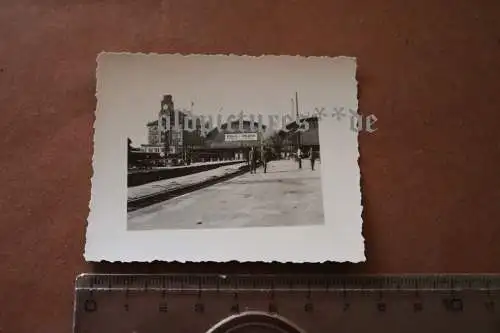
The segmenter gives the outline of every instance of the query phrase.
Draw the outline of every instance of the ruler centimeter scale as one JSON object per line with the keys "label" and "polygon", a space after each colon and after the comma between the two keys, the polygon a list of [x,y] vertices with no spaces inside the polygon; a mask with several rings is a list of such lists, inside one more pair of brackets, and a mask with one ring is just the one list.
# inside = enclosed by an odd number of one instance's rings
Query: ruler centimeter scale
{"label": "ruler centimeter scale", "polygon": [[190,274],[164,275],[136,275],[82,274],[76,280],[74,318],[74,333],[120,332],[139,333],[261,333],[364,332],[476,332],[481,333],[500,332],[500,275],[353,275],[194,275]]}

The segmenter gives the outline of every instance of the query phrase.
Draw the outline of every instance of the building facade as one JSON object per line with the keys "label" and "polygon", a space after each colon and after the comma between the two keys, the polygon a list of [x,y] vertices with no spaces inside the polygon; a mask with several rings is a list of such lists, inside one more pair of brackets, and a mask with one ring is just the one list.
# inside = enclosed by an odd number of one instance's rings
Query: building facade
{"label": "building facade", "polygon": [[319,153],[320,148],[319,137],[319,125],[317,117],[310,117],[301,120],[303,121],[307,121],[309,127],[307,131],[298,131],[298,125],[296,122],[292,122],[286,125],[287,131],[280,131],[278,135],[280,136],[281,147],[281,151],[287,156],[296,152],[299,147],[300,147],[302,151],[308,151],[311,147],[315,151]]}
{"label": "building facade", "polygon": [[160,144],[160,141],[161,137],[158,124],[158,120],[157,120],[147,123],[148,137],[148,144],[155,145]]}
{"label": "building facade", "polygon": [[[193,150],[193,156],[197,161],[218,160],[243,160],[247,159],[248,152],[252,146],[260,150],[261,145],[265,144],[263,136],[266,128],[263,124],[260,130],[258,128],[259,124],[256,121],[252,127],[250,121],[243,121],[240,129],[240,120],[229,123],[225,123],[220,126],[213,129],[206,135],[203,145]],[[233,136],[236,134],[248,134],[244,140],[245,135],[241,135],[241,141],[238,137],[229,139],[228,136]]]}
{"label": "building facade", "polygon": [[185,112],[175,109],[172,95],[164,95],[160,104],[160,109],[157,120],[152,121],[147,124],[148,138],[148,143],[141,145],[141,151],[152,153],[158,153],[165,157],[172,155],[184,160],[191,150],[197,147],[202,147],[204,144],[204,139],[200,117],[192,117],[196,120],[185,118],[190,116]]}

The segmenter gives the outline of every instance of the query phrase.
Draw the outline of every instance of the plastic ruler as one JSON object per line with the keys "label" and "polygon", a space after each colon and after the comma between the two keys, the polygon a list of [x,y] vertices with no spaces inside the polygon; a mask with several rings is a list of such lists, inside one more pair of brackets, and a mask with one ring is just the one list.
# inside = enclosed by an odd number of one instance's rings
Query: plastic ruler
{"label": "plastic ruler", "polygon": [[352,333],[361,332],[476,332],[481,333],[500,332],[500,275],[408,275],[386,276],[358,275],[352,276],[334,275],[130,275],[82,274],[75,281],[74,333],[157,333],[161,332],[176,333],[211,333],[318,332]]}

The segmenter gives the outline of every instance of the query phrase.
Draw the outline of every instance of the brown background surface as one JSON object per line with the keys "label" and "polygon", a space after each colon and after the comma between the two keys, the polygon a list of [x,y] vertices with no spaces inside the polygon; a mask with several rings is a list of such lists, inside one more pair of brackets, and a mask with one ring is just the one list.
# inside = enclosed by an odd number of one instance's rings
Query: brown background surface
{"label": "brown background surface", "polygon": [[[500,105],[499,81],[500,69],[500,3],[496,0],[432,0],[238,1],[130,1],[13,1],[0,2],[0,72],[1,130],[0,181],[0,332],[70,332],[71,326],[73,280],[77,274],[83,272],[325,272],[352,273],[469,272],[500,272],[500,185],[499,164],[500,140],[498,132]],[[360,135],[360,146],[367,262],[360,264],[287,265],[245,264],[86,264],[82,257],[90,188],[96,55],[102,51],[262,54],[343,55],[358,57],[360,112],[378,116],[377,133]]]}

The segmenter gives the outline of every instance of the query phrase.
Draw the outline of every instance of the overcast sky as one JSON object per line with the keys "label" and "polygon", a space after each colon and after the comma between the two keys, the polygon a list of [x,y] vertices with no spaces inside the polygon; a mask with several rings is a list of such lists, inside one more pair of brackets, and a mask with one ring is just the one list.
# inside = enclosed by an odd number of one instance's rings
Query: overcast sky
{"label": "overcast sky", "polygon": [[[157,119],[162,95],[172,94],[176,109],[189,108],[194,103],[193,113],[199,114],[216,116],[221,113],[225,118],[231,114],[237,115],[242,111],[246,114],[263,115],[263,123],[268,126],[268,115],[293,114],[292,101],[297,90],[299,99],[299,109],[302,113],[313,112],[315,108],[356,107],[352,105],[340,105],[335,101],[342,100],[343,95],[353,93],[345,90],[346,85],[339,79],[352,77],[352,62],[341,57],[334,61],[330,58],[308,58],[289,56],[244,57],[230,56],[134,55],[119,54],[115,57],[106,57],[101,61],[98,75],[100,92],[104,94],[114,94],[113,102],[102,107],[118,107],[123,117],[117,120],[126,122],[127,135],[132,139],[134,146],[147,143],[147,122]],[[327,70],[329,61],[332,65],[331,71]],[[344,60],[346,66],[339,66]]]}

